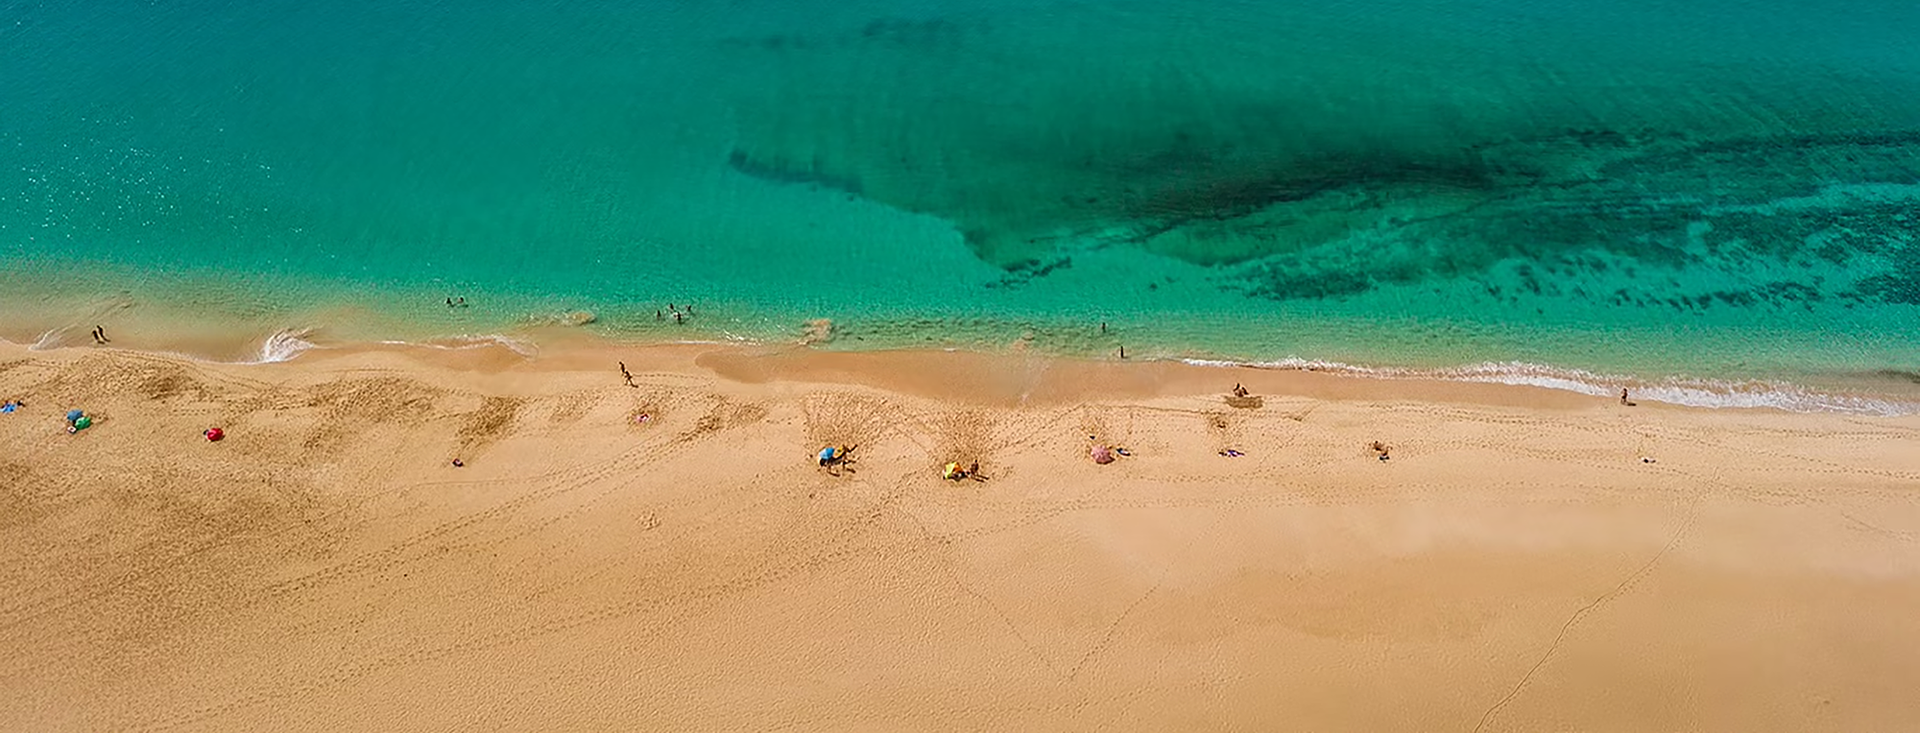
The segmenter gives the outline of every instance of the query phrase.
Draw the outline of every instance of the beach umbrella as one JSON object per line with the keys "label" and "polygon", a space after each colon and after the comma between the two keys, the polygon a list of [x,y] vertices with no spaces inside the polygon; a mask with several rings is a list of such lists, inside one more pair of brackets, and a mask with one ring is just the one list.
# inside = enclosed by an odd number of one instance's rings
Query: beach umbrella
{"label": "beach umbrella", "polygon": [[66,421],[70,423],[78,422],[84,415],[83,410],[77,409],[71,409],[66,416]]}
{"label": "beach umbrella", "polygon": [[1112,462],[1116,459],[1110,447],[1103,445],[1097,445],[1092,448],[1090,452],[1091,458],[1098,464],[1107,464]]}
{"label": "beach umbrella", "polygon": [[836,457],[837,453],[835,447],[822,448],[818,456],[819,462],[822,466],[833,461]]}

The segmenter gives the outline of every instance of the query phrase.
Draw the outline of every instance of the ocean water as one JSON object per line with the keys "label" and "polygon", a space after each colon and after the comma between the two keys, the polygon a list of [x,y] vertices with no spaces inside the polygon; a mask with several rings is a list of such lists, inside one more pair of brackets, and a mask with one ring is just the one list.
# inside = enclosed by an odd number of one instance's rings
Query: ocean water
{"label": "ocean water", "polygon": [[[625,340],[794,340],[819,318],[834,324],[825,348],[955,347],[1254,362],[1598,387],[1618,382],[1715,392],[1727,405],[1797,390],[1920,402],[1920,3],[1906,1],[1360,0],[583,0],[572,2],[0,1],[0,338],[55,344],[106,320],[119,332],[178,328],[186,344],[219,342],[210,332],[242,333],[267,351],[287,352],[288,332],[316,342],[525,334],[593,312],[587,331]],[[690,301],[698,314],[683,325],[655,312]]]}

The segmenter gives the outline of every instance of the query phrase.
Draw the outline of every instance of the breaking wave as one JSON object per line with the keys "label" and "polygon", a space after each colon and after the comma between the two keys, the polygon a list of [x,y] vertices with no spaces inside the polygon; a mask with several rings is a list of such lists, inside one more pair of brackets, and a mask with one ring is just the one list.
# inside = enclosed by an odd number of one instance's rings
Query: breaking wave
{"label": "breaking wave", "polygon": [[244,363],[275,363],[288,361],[308,350],[319,347],[307,339],[312,335],[312,329],[302,328],[287,328],[276,331],[263,341],[257,358]]}

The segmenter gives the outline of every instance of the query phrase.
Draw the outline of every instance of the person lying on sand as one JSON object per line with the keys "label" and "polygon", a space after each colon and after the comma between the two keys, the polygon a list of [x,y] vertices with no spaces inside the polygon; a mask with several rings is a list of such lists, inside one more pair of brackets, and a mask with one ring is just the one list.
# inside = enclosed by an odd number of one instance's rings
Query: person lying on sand
{"label": "person lying on sand", "polygon": [[1113,450],[1108,446],[1096,444],[1090,448],[1090,458],[1097,464],[1105,465],[1111,463],[1116,459]]}
{"label": "person lying on sand", "polygon": [[1225,457],[1240,457],[1245,455],[1244,453],[1235,449],[1226,449],[1218,452],[1218,455]]}
{"label": "person lying on sand", "polygon": [[1390,447],[1384,443],[1376,440],[1370,444],[1369,449],[1375,453],[1379,461],[1385,461],[1389,459],[1389,455]]}

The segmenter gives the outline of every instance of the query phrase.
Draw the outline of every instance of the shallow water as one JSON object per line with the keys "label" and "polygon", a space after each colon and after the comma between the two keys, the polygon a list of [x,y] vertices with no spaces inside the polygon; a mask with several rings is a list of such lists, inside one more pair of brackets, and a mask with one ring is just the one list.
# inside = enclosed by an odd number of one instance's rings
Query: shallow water
{"label": "shallow water", "polygon": [[[1639,2],[822,2],[818,0],[604,3],[46,3],[0,2],[0,262],[9,282],[0,336],[22,340],[98,318],[188,318],[262,338],[284,327],[313,327],[330,339],[425,338],[515,331],[592,310],[592,330],[623,339],[794,339],[810,319],[831,319],[836,349],[929,345],[1263,361],[1289,358],[1424,370],[1519,362],[1635,380],[1762,380],[1907,393],[1920,366],[1920,45],[1920,6],[1904,2],[1701,2],[1653,9]],[[701,310],[684,326],[654,312],[691,299]]]}

